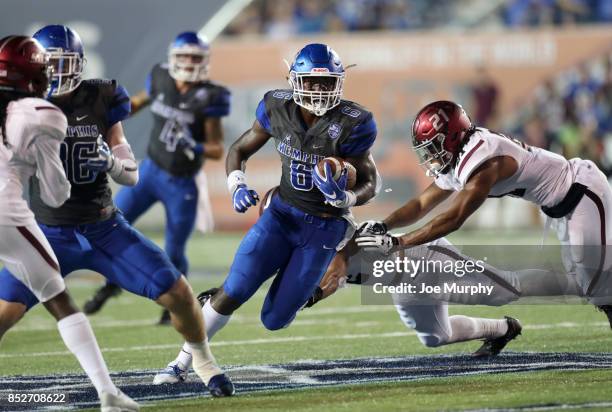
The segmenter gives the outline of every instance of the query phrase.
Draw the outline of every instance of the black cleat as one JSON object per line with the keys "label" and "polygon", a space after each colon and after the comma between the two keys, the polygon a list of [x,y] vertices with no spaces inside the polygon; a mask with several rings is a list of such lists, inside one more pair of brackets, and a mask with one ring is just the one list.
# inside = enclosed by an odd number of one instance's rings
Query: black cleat
{"label": "black cleat", "polygon": [[96,291],[95,295],[89,300],[84,304],[83,311],[86,315],[91,315],[96,313],[102,308],[109,298],[119,295],[121,292],[121,288],[118,286],[113,284],[107,283]]}
{"label": "black cleat", "polygon": [[607,317],[611,328],[612,328],[612,305],[599,305],[601,306],[597,306],[598,310],[604,312]]}
{"label": "black cleat", "polygon": [[219,288],[212,288],[207,290],[200,293],[197,297],[197,298],[200,303],[201,307],[203,307],[206,302],[207,301],[221,289]]}
{"label": "black cleat", "polygon": [[161,316],[157,324],[162,326],[171,325],[171,319],[170,312],[166,309],[165,308],[162,312]]}
{"label": "black cleat", "polygon": [[473,357],[479,358],[492,357],[498,355],[504,348],[507,344],[521,334],[522,327],[519,321],[511,317],[505,316],[508,325],[508,329],[505,335],[497,338],[485,339],[483,344],[477,351],[473,353]]}
{"label": "black cleat", "polygon": [[224,374],[219,374],[221,375],[216,375],[211,378],[207,386],[209,391],[213,397],[226,397],[231,396],[235,394],[235,388],[232,382],[228,376]]}

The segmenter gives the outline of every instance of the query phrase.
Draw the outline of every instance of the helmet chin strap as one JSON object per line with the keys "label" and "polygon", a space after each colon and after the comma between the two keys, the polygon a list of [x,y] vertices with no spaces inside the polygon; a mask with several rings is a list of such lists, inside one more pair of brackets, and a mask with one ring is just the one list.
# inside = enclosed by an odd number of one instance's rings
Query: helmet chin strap
{"label": "helmet chin strap", "polygon": [[48,87],[48,92],[46,98],[46,100],[49,100],[51,97],[53,93],[57,88],[57,86],[55,82],[51,82],[49,88]]}

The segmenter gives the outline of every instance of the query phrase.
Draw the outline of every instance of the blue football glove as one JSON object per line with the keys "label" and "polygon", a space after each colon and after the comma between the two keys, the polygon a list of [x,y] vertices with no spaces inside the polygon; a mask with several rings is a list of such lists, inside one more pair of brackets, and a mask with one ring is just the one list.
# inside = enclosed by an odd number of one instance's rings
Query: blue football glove
{"label": "blue football glove", "polygon": [[249,207],[256,205],[259,200],[259,196],[254,190],[248,189],[246,185],[239,185],[236,189],[233,194],[233,206],[236,211],[240,213],[243,213],[247,211]]}
{"label": "blue football glove", "polygon": [[97,150],[98,156],[94,158],[89,158],[84,166],[89,170],[97,173],[100,172],[105,172],[112,168],[114,161],[114,157],[111,150],[106,142],[105,142],[100,135],[97,140]]}
{"label": "blue football glove", "polygon": [[325,163],[324,168],[325,176],[321,175],[317,167],[315,167],[315,172],[313,176],[314,182],[317,187],[325,197],[325,202],[337,208],[346,208],[354,205],[356,200],[354,193],[346,191],[346,187],[348,178],[348,170],[344,168],[338,181],[334,181],[330,165]]}
{"label": "blue football glove", "polygon": [[204,146],[202,143],[198,143],[190,137],[186,136],[186,135],[181,133],[181,134],[177,141],[176,146],[176,150],[182,152],[191,160],[195,159],[195,155],[202,155],[204,152]]}

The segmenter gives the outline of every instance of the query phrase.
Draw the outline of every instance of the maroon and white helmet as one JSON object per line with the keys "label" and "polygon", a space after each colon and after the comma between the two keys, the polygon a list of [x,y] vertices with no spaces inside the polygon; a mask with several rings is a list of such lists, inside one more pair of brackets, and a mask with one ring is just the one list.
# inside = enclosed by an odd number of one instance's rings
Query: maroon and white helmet
{"label": "maroon and white helmet", "polygon": [[44,48],[35,39],[25,36],[8,36],[0,40],[0,92],[5,91],[37,97],[43,97],[48,87],[52,69],[49,65],[49,58]]}
{"label": "maroon and white helmet", "polygon": [[436,101],[425,106],[418,112],[412,126],[412,133],[413,147],[419,159],[420,164],[426,168],[428,175],[433,176],[448,173],[457,157],[463,140],[467,132],[474,126],[465,111],[460,105],[450,101]]}

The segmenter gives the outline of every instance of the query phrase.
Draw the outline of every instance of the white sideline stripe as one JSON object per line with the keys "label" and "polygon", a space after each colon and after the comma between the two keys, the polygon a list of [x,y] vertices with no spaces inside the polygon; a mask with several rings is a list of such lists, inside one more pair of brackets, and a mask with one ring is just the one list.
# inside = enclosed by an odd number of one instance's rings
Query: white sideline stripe
{"label": "white sideline stripe", "polygon": [[589,403],[573,404],[563,404],[545,405],[537,406],[539,405],[532,406],[501,408],[494,408],[476,409],[464,410],[464,412],[529,412],[550,411],[567,410],[591,408],[607,408],[612,407],[612,402],[587,402]]}
{"label": "white sideline stripe", "polygon": [[[146,318],[147,319],[117,320],[90,321],[93,328],[96,329],[119,327],[154,326],[154,319]],[[348,322],[343,319],[316,319],[299,319],[292,322],[291,327],[302,326],[342,325]],[[43,325],[31,325],[19,327],[15,327],[12,331],[17,332],[48,331],[57,330],[56,324],[45,324]],[[259,324],[259,317],[246,317],[235,319],[232,316],[232,324]],[[363,321],[359,322],[351,322],[351,326],[362,327],[379,326],[387,322],[380,321]]]}
{"label": "white sideline stripe", "polygon": [[[254,345],[276,343],[297,342],[323,340],[342,340],[375,338],[386,338],[410,336],[416,335],[416,332],[389,332],[391,333],[373,334],[362,334],[326,335],[299,336],[272,338],[264,338],[248,340],[216,341],[211,343],[211,347],[250,345]],[[115,352],[174,349],[180,350],[180,345],[174,344],[163,344],[159,345],[150,345],[123,347],[100,348],[102,352]],[[54,352],[36,352],[27,354],[28,357],[63,356],[72,354],[68,351],[56,351]],[[21,352],[12,354],[4,353],[0,355],[0,359],[5,358],[11,358],[15,356],[22,356]]]}
{"label": "white sideline stripe", "polygon": [[[215,341],[211,343],[212,347],[266,344],[273,343],[302,342],[306,341],[329,340],[343,340],[358,339],[381,338],[391,338],[398,337],[415,336],[417,332],[411,331],[403,332],[371,333],[333,335],[320,335],[298,336],[271,338],[264,338],[245,340]],[[119,352],[153,350],[180,349],[180,345],[174,344],[161,344],[159,345],[145,345],[122,347],[113,347],[101,348],[102,352]],[[573,322],[560,322],[560,323],[528,325],[524,328],[533,330],[560,328],[568,328],[590,326],[598,327],[601,326],[607,326],[608,322],[577,323]],[[52,352],[36,352],[25,354],[26,356],[31,357],[59,356],[70,355],[70,351],[56,351]],[[0,359],[7,358],[12,358],[16,356],[22,356],[21,352],[13,353],[0,353]]]}
{"label": "white sideline stripe", "polygon": [[[348,306],[340,308],[332,308],[310,309],[299,313],[299,318],[291,324],[294,326],[299,326],[333,324],[345,323],[345,320],[336,319],[328,320],[323,320],[317,317],[324,315],[339,315],[365,313],[380,312],[384,312],[395,313],[395,309],[391,306],[382,307],[378,306]],[[150,318],[123,320],[112,320],[96,321],[96,317],[89,317],[93,328],[142,326],[153,325],[156,319]],[[56,330],[57,327],[55,323],[44,324],[40,325],[39,322],[51,322],[50,317],[46,316],[37,316],[35,317],[26,317],[26,325],[19,324],[10,331],[17,332]],[[232,317],[231,323],[242,323],[259,322],[259,315],[253,315],[251,316],[238,314]]]}

